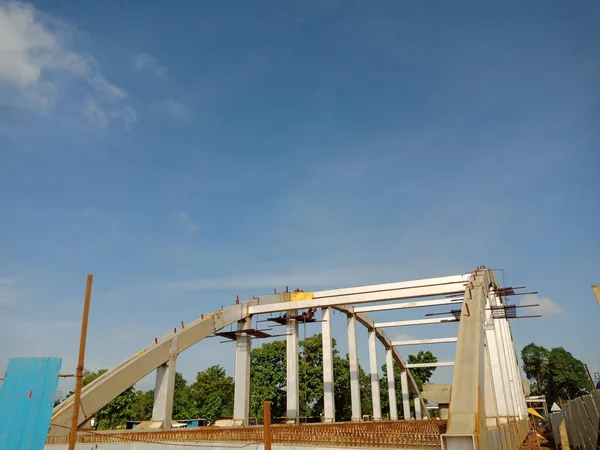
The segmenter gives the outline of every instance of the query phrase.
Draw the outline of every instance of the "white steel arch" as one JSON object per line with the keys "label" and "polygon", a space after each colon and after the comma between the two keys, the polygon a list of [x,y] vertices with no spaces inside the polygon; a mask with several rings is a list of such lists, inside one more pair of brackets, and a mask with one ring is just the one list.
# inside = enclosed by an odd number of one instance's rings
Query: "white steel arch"
{"label": "white steel arch", "polygon": [[[354,318],[364,326],[384,345],[385,349],[391,351],[392,357],[402,371],[403,384],[406,392],[405,409],[408,404],[408,389],[420,400],[415,405],[415,415],[420,418],[421,412],[426,413],[417,385],[400,354],[394,347],[390,338],[364,313],[354,311],[354,307],[349,305],[445,295],[462,294],[470,274],[461,275],[342,289],[320,291],[301,296],[301,300],[296,300],[293,293],[285,292],[252,299],[222,309],[211,314],[206,315],[158,340],[99,377],[82,390],[79,418],[79,426],[85,423],[99,410],[124,391],[156,369],[161,380],[169,380],[168,375],[160,373],[170,361],[174,373],[174,361],[177,355],[215,332],[235,323],[246,326],[253,315],[319,307],[326,309],[333,307]],[[71,420],[73,401],[72,396],[56,407],[53,413],[50,434],[66,434]],[[165,405],[169,406],[169,394],[172,402],[172,387],[166,386]],[[164,427],[169,428],[170,412],[164,411]],[[402,307],[418,307],[418,301],[411,305]],[[157,391],[161,388],[157,382]]]}

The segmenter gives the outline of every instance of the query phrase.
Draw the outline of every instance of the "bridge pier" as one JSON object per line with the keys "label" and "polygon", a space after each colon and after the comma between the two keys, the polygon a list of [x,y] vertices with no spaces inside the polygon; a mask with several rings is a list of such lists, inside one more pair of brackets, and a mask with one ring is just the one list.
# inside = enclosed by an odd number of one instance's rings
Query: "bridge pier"
{"label": "bridge pier", "polygon": [[[287,407],[287,423],[295,424],[299,424],[299,369],[298,362],[299,358],[298,349],[298,322],[295,317],[299,314],[297,310],[292,310],[288,312],[288,319],[286,333],[286,342],[287,346],[286,353],[287,375],[287,391],[286,395]],[[289,318],[294,317],[294,319]]]}
{"label": "bridge pier", "polygon": [[351,401],[352,415],[352,421],[362,421],[361,406],[359,368],[356,333],[356,319],[353,313],[352,315],[348,316],[348,342],[349,352],[350,374]]}
{"label": "bridge pier", "polygon": [[370,371],[372,397],[373,413],[373,421],[379,421],[382,419],[381,406],[381,401],[379,381],[378,371],[377,354],[376,341],[377,343],[376,332],[374,328],[369,331],[368,337],[369,347]]}
{"label": "bridge pier", "polygon": [[401,390],[403,406],[403,420],[411,420],[411,416],[409,396],[408,377],[407,369],[401,370]]}
{"label": "bridge pier", "polygon": [[390,348],[386,349],[386,356],[387,374],[388,388],[389,402],[390,420],[398,420],[398,416],[396,398],[396,392],[394,371],[393,350],[391,346]]}
{"label": "bridge pier", "polygon": [[[245,333],[239,333],[236,340],[235,378],[234,387],[234,402],[233,421],[235,425],[242,426],[247,426],[249,423],[249,396],[250,374],[251,337]],[[242,331],[251,328],[252,320],[251,315],[244,320],[238,321],[238,331]]]}
{"label": "bridge pier", "polygon": [[333,371],[333,350],[331,324],[331,309],[327,307],[322,309],[323,313],[322,332],[323,364],[324,390],[324,411],[323,422],[327,423],[331,423],[335,422],[334,384]]}
{"label": "bridge pier", "polygon": [[174,394],[176,367],[176,363],[178,352],[178,337],[174,337],[170,343],[169,361],[156,369],[156,377],[152,418],[152,422],[162,424],[163,430],[167,431],[171,429],[172,421],[173,398]]}

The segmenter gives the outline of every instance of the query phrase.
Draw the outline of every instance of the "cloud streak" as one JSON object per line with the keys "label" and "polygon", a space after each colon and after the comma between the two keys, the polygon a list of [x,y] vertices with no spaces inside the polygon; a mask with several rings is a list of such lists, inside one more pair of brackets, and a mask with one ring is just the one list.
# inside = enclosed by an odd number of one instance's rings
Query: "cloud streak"
{"label": "cloud streak", "polygon": [[536,313],[542,314],[544,316],[550,316],[562,314],[564,311],[561,305],[557,303],[553,300],[549,298],[536,295],[527,295],[521,299],[520,305],[539,304],[539,307],[535,308]]}
{"label": "cloud streak", "polygon": [[186,291],[190,291],[262,288],[280,288],[288,285],[290,289],[310,287],[328,287],[335,288],[383,282],[383,278],[389,281],[396,281],[403,278],[398,275],[398,270],[391,267],[347,267],[338,269],[306,271],[242,274],[224,277],[201,277],[183,281],[166,283],[162,286],[168,289]]}
{"label": "cloud streak", "polygon": [[177,217],[177,221],[179,225],[180,226],[191,232],[196,232],[200,230],[200,224],[196,221],[192,220],[188,214],[184,212],[181,212]]}
{"label": "cloud streak", "polygon": [[157,59],[148,53],[143,52],[136,55],[133,59],[133,65],[136,70],[141,71],[148,71],[163,79],[167,78],[168,74],[167,68],[159,63]]}
{"label": "cloud streak", "polygon": [[20,2],[0,3],[0,102],[11,106],[43,113],[54,107],[63,100],[66,94],[72,96],[71,101],[79,102],[82,115],[96,125],[105,126],[115,120],[122,120],[127,127],[137,120],[132,108],[123,102],[127,92],[108,81],[101,73],[93,57],[78,53],[70,49],[67,43],[74,33],[72,28],[56,19],[40,13],[31,4]]}
{"label": "cloud streak", "polygon": [[191,118],[192,112],[191,108],[183,104],[171,99],[169,99],[164,101],[157,104],[156,107],[171,117],[178,120],[185,121],[189,121]]}

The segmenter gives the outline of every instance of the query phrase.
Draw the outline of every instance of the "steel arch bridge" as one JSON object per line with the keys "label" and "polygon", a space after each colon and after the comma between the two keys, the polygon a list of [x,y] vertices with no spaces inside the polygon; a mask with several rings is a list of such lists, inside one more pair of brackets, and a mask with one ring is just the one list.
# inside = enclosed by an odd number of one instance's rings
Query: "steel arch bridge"
{"label": "steel arch bridge", "polygon": [[[346,313],[348,320],[348,344],[350,361],[352,418],[353,422],[361,421],[359,370],[356,334],[357,323],[368,329],[369,365],[371,373],[378,373],[377,340],[385,347],[390,403],[390,420],[401,423],[422,423],[429,418],[424,401],[410,369],[430,365],[455,365],[447,424],[435,439],[444,449],[515,449],[524,441],[528,431],[527,411],[518,362],[507,316],[494,313],[505,306],[504,292],[497,282],[491,269],[481,267],[469,274],[314,292],[282,292],[236,303],[179,328],[130,357],[82,389],[78,426],[83,429],[95,413],[127,389],[152,372],[156,372],[155,395],[151,428],[165,436],[171,428],[176,361],[179,354],[202,340],[231,325],[238,326],[232,337],[236,341],[235,362],[234,426],[249,429],[250,337],[257,334],[252,325],[253,318],[262,314],[286,313],[287,367],[287,419],[290,426],[299,425],[298,326],[298,311],[321,307],[323,315],[322,328],[324,395],[324,423],[336,423],[334,399],[333,357],[331,309]],[[455,362],[410,365],[405,362],[396,347],[407,345],[432,344],[456,341]],[[458,336],[451,337],[393,342],[383,330],[391,327],[432,324],[458,321]],[[452,317],[391,322],[376,322],[367,316],[369,312],[431,307],[445,305],[461,305],[459,312]],[[73,400],[72,396],[54,408],[49,436],[61,437],[67,433],[72,418]],[[382,421],[379,379],[375,376],[370,378],[373,402],[373,426]],[[404,420],[399,422],[393,367],[394,361],[400,369]],[[416,433],[420,428],[403,428],[408,433]],[[409,392],[413,394],[414,404],[411,412]]]}

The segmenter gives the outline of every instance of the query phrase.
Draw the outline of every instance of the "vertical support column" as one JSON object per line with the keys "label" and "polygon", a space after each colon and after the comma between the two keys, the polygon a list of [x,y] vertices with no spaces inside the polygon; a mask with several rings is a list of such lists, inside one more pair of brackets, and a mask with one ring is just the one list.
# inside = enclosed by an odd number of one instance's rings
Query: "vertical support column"
{"label": "vertical support column", "polygon": [[403,420],[411,420],[410,403],[409,397],[408,376],[407,369],[401,370],[401,390],[403,406]]}
{"label": "vertical support column", "polygon": [[334,384],[333,373],[333,351],[331,327],[331,312],[330,308],[323,308],[322,336],[323,358],[324,395],[324,414],[323,421],[326,423],[331,423],[335,422]]}
{"label": "vertical support column", "polygon": [[420,420],[422,419],[421,400],[422,401],[420,396],[414,398],[414,399],[415,419]]}
{"label": "vertical support column", "polygon": [[[509,422],[509,417],[513,417],[517,416],[515,404],[515,397],[510,380],[512,375],[509,372],[509,362],[506,351],[504,347],[505,344],[502,331],[503,326],[502,321],[506,321],[506,319],[494,318],[490,311],[489,314],[488,324],[486,328],[486,337],[491,358],[491,362],[493,378],[496,394],[496,399],[498,411],[498,419],[500,424],[504,424]],[[500,299],[491,292],[490,299],[492,306],[501,306]]]}
{"label": "vertical support column", "polygon": [[361,421],[362,417],[361,410],[360,383],[359,374],[359,367],[357,346],[356,333],[356,319],[354,315],[348,316],[348,342],[349,352],[350,374],[351,401],[352,409],[352,421]]}
{"label": "vertical support column", "polygon": [[171,340],[170,345],[169,361],[157,368],[156,377],[152,418],[152,422],[162,422],[162,426],[163,430],[167,431],[171,429],[172,421],[172,415],[176,367],[176,361],[178,353],[178,337],[176,336]]}
{"label": "vertical support column", "polygon": [[287,407],[287,423],[295,424],[299,424],[299,367],[298,363],[299,359],[298,344],[298,322],[296,318],[298,313],[296,309],[287,312],[286,338],[287,348],[286,356],[287,368],[287,391],[286,395]]}
{"label": "vertical support column", "polygon": [[[245,333],[238,333],[236,341],[235,376],[234,387],[234,402],[233,421],[235,425],[243,426],[247,426],[249,421],[249,399],[250,367],[251,337]],[[242,331],[251,328],[252,319],[249,317],[244,320],[238,321],[238,331]]]}
{"label": "vertical support column", "polygon": [[378,374],[378,368],[376,348],[376,333],[375,329],[369,330],[368,338],[369,346],[370,372],[372,397],[373,411],[373,421],[380,421],[382,417],[381,410],[381,402],[379,381]]}
{"label": "vertical support column", "polygon": [[513,386],[512,391],[515,398],[516,410],[517,415],[522,418],[527,418],[527,408],[524,394],[521,379],[520,369],[517,356],[515,350],[509,323],[508,320],[503,320],[503,334],[508,360],[508,366],[512,374]]}
{"label": "vertical support column", "polygon": [[390,348],[386,349],[386,356],[387,374],[388,388],[389,402],[390,420],[398,420],[398,416],[396,398],[396,392],[394,371],[393,350],[390,346]]}
{"label": "vertical support column", "polygon": [[486,389],[485,374],[487,370],[486,366],[485,333],[485,310],[489,287],[492,283],[493,275],[489,269],[479,269],[472,274],[466,287],[460,318],[449,414],[450,419],[446,432],[442,437],[442,449],[447,450],[485,449],[494,447],[488,445],[488,437],[486,419]]}

